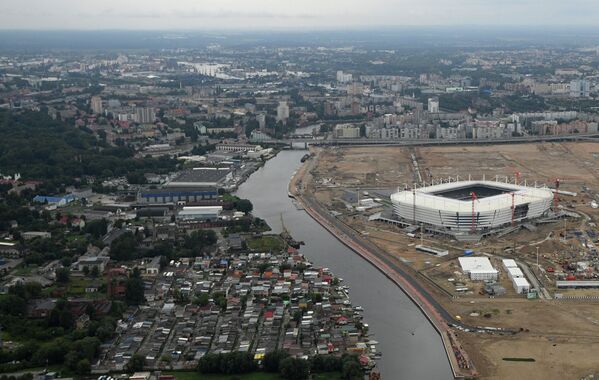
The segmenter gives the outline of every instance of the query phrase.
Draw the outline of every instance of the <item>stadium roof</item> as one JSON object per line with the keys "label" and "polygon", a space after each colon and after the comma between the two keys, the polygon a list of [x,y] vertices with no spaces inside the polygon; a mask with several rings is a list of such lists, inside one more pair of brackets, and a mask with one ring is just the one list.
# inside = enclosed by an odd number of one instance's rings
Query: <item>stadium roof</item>
{"label": "stadium roof", "polygon": [[424,207],[464,213],[468,212],[472,210],[472,197],[465,198],[460,196],[450,197],[440,195],[444,193],[456,194],[458,190],[462,189],[467,192],[471,188],[475,189],[479,188],[492,189],[496,195],[490,195],[481,199],[476,198],[474,205],[477,212],[487,212],[495,210],[499,208],[510,208],[512,205],[512,192],[514,195],[514,205],[516,206],[542,200],[549,201],[552,199],[553,195],[552,191],[545,187],[541,188],[529,187],[506,183],[491,181],[458,181],[419,188],[412,190],[400,191],[391,195],[391,200],[395,202],[401,202],[405,204],[415,204],[416,207]]}

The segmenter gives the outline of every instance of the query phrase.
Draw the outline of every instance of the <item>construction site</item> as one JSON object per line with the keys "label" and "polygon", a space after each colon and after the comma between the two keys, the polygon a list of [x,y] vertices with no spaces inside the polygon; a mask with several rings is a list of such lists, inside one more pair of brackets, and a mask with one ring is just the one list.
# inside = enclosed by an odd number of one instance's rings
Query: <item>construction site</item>
{"label": "construction site", "polygon": [[[553,142],[528,144],[413,147],[343,147],[313,148],[314,157],[306,163],[303,187],[341,224],[355,231],[356,235],[383,250],[399,265],[408,268],[460,325],[455,327],[455,332],[482,378],[579,378],[598,372],[592,352],[599,348],[599,257],[596,246],[599,242],[596,223],[599,216],[599,142]],[[477,332],[464,326],[485,326],[486,333]],[[446,209],[447,215],[437,219],[438,209]],[[540,204],[536,214],[531,211],[535,202]],[[431,210],[419,211],[418,206],[431,206]]]}

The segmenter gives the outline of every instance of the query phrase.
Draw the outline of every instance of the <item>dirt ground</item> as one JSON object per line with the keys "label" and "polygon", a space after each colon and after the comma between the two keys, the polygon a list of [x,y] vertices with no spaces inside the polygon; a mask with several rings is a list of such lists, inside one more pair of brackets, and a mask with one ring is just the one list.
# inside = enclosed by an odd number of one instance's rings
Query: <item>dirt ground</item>
{"label": "dirt ground", "polygon": [[[500,282],[508,292],[504,297],[492,299],[478,293],[483,285],[471,282],[459,272],[456,258],[467,248],[487,253],[516,258],[534,267],[538,247],[540,268],[551,266],[569,255],[573,261],[579,255],[580,243],[566,232],[579,227],[598,229],[592,224],[599,220],[599,210],[590,207],[591,199],[599,200],[599,143],[571,143],[420,147],[364,147],[330,148],[320,151],[317,166],[311,171],[313,180],[310,185],[318,200],[332,210],[342,212],[341,219],[401,262],[419,271],[435,283],[425,283],[434,290],[445,307],[469,325],[511,328],[523,331],[514,336],[484,335],[460,332],[460,339],[483,379],[576,379],[599,371],[597,351],[599,347],[599,301],[559,300],[528,300],[515,293],[498,260],[492,260],[495,267],[500,270]],[[560,196],[560,204],[575,210],[590,218],[540,226],[534,233],[525,230],[500,238],[490,238],[476,244],[458,243],[447,238],[426,236],[424,244],[449,250],[450,256],[441,258],[417,252],[415,248],[421,239],[408,237],[400,228],[378,222],[369,222],[366,216],[351,212],[341,197],[346,189],[392,189],[411,185],[418,177],[412,166],[411,154],[416,157],[424,182],[450,177],[506,180],[513,182],[517,172],[521,182],[554,185],[556,177],[561,179],[560,189],[579,193],[576,197]],[[447,278],[452,278],[473,290],[469,294],[455,294],[455,287]],[[549,290],[556,278],[543,270],[540,278]],[[599,290],[567,290],[567,294],[599,296]],[[532,358],[535,362],[507,361],[503,358]],[[457,298],[443,297],[443,291],[453,294]]]}
{"label": "dirt ground", "polygon": [[[592,338],[584,339],[578,338],[572,339],[560,337],[542,337],[530,335],[521,335],[513,337],[502,337],[474,335],[462,333],[458,336],[463,345],[470,348],[468,352],[472,360],[476,363],[481,378],[490,379],[529,379],[533,380],[568,379],[579,379],[592,373],[596,373],[599,368],[596,352],[599,348],[599,338]],[[534,362],[507,361],[503,358],[532,358]]]}
{"label": "dirt ground", "polygon": [[315,179],[326,179],[335,185],[344,186],[358,185],[395,187],[413,183],[414,177],[410,155],[414,153],[419,163],[423,178],[427,183],[432,179],[460,177],[465,180],[469,175],[474,179],[481,179],[484,175],[486,179],[503,179],[507,176],[512,183],[516,172],[520,172],[520,180],[532,184],[536,181],[540,184],[544,183],[552,186],[556,178],[561,178],[561,189],[578,191],[582,183],[599,190],[599,144],[590,142],[572,143],[547,143],[500,145],[408,147],[365,147],[331,148],[321,152],[318,166],[315,170]]}

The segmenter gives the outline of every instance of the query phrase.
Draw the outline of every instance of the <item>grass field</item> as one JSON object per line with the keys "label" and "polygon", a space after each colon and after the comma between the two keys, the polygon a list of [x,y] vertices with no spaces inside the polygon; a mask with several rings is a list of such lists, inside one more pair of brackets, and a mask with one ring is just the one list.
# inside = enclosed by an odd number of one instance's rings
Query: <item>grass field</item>
{"label": "grass field", "polygon": [[[277,374],[261,372],[257,372],[249,374],[239,375],[204,375],[197,372],[187,371],[174,371],[172,372],[164,372],[164,374],[173,375],[175,376],[176,380],[229,380],[233,379],[244,380],[282,380],[282,378]],[[341,378],[339,373],[322,373],[313,375],[313,379],[318,380],[335,380]]]}
{"label": "grass field", "polygon": [[283,250],[285,246],[284,241],[277,235],[268,235],[258,238],[253,238],[247,242],[248,247],[253,250],[267,252],[272,251],[274,252]]}

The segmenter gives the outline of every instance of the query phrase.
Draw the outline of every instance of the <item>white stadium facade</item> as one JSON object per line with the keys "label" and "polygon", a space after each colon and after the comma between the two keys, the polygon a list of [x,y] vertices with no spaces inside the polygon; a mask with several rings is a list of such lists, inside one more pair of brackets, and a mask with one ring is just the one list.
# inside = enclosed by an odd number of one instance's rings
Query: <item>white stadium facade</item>
{"label": "white stadium facade", "polygon": [[474,233],[479,234],[507,226],[514,222],[519,222],[540,217],[546,214],[551,207],[553,198],[553,191],[546,187],[538,188],[493,181],[477,180],[468,180],[445,183],[397,192],[391,195],[394,212],[400,219],[414,225],[425,224],[440,232],[444,231],[453,234]]}

